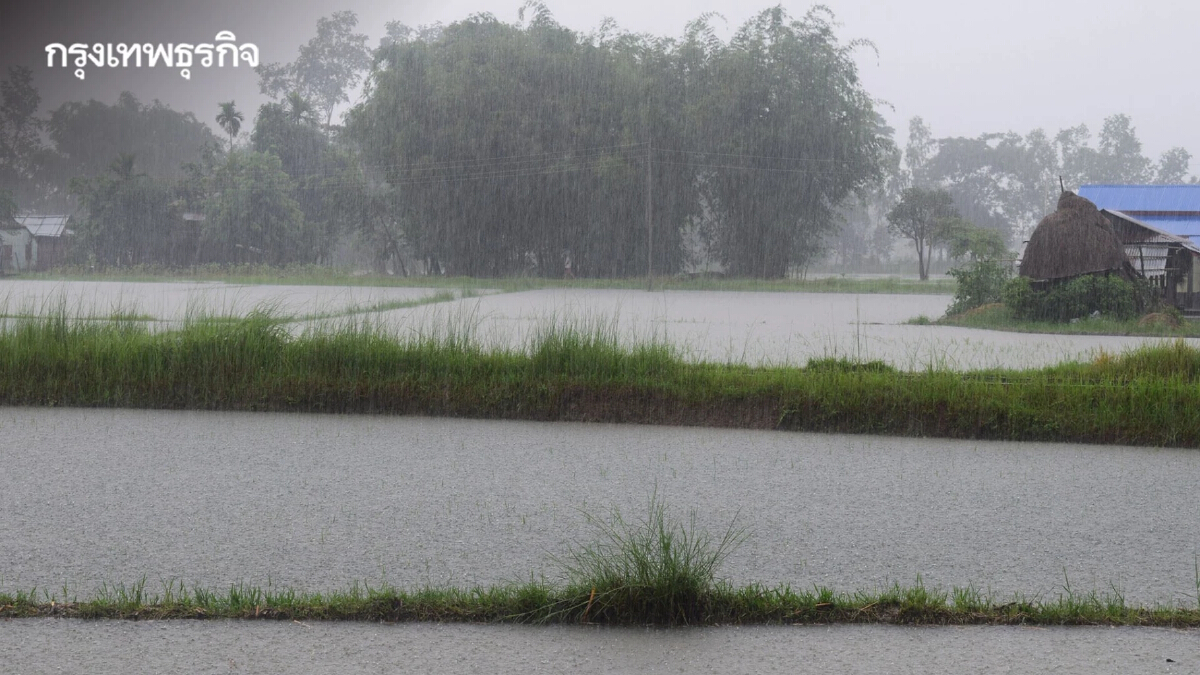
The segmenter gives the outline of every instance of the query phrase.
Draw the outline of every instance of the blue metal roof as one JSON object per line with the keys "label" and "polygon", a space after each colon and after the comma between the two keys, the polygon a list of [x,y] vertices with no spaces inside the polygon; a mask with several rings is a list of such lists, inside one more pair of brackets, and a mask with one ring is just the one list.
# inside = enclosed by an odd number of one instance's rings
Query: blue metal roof
{"label": "blue metal roof", "polygon": [[1200,185],[1085,185],[1080,187],[1078,194],[1092,201],[1098,208],[1121,212],[1133,216],[1138,220],[1175,235],[1188,238],[1194,243],[1200,244]]}
{"label": "blue metal roof", "polygon": [[1191,212],[1200,217],[1200,185],[1082,185],[1077,194],[1092,201],[1098,208],[1115,210],[1127,213],[1150,212]]}

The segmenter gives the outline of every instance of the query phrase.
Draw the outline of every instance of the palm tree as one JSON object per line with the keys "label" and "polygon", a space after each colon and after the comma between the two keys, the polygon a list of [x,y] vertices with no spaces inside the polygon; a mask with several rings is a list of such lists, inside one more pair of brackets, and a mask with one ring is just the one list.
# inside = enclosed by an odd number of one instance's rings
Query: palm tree
{"label": "palm tree", "polygon": [[292,91],[286,96],[288,118],[293,124],[308,123],[313,120],[314,109],[311,103],[306,99],[297,91]]}
{"label": "palm tree", "polygon": [[224,102],[219,104],[221,111],[216,118],[217,123],[230,135],[230,150],[232,154],[234,139],[240,130],[241,123],[244,119],[243,113],[236,110],[234,101]]}
{"label": "palm tree", "polygon": [[110,163],[109,170],[123,180],[129,180],[135,177],[134,171],[135,155],[131,153],[126,153],[122,152]]}

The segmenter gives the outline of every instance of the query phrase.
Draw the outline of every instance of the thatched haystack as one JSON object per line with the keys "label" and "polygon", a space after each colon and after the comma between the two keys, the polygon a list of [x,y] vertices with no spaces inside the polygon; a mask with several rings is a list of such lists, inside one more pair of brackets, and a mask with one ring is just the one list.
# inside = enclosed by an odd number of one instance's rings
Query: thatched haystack
{"label": "thatched haystack", "polygon": [[1019,275],[1035,280],[1052,280],[1070,278],[1088,274],[1115,272],[1129,279],[1136,274],[1128,260],[1122,243],[1107,220],[1090,200],[1069,192],[1063,192],[1059,199],[1056,211],[1044,217],[1032,233],[1021,262]]}

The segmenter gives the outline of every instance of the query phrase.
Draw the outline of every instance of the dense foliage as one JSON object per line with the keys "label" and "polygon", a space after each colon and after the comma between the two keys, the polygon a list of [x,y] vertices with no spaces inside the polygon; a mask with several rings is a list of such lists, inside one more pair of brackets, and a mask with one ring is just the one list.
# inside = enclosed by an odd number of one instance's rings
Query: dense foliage
{"label": "dense foliage", "polygon": [[1151,290],[1142,283],[1131,282],[1115,275],[1085,275],[1060,283],[1056,283],[1043,290],[1035,289],[1026,277],[1016,277],[1005,285],[1002,294],[1004,302],[1011,310],[1015,319],[1065,322],[1090,316],[1097,312],[1102,316],[1119,319],[1130,319],[1148,307],[1154,296]]}
{"label": "dense foliage", "polygon": [[586,36],[555,23],[543,6],[533,4],[528,21],[513,26],[481,14],[436,31],[397,31],[379,52],[368,98],[350,114],[347,131],[370,163],[381,167],[388,183],[403,193],[407,241],[442,270],[471,275],[507,275],[532,268],[540,275],[560,275],[568,258],[576,275],[621,276],[646,273],[648,255],[656,272],[676,272],[686,263],[685,234],[695,232],[734,274],[780,278],[793,265],[811,259],[834,221],[832,207],[877,173],[880,138],[871,99],[859,84],[849,45],[838,44],[826,15],[816,11],[794,21],[780,7],[763,12],[744,25],[727,44],[718,40],[704,18],[692,23],[680,41],[614,32],[609,25]]}
{"label": "dense foliage", "polygon": [[1000,302],[1004,299],[1003,292],[1012,275],[1010,265],[988,259],[975,261],[949,270],[948,274],[958,281],[953,301],[946,312],[947,316],[957,314],[988,304]]}

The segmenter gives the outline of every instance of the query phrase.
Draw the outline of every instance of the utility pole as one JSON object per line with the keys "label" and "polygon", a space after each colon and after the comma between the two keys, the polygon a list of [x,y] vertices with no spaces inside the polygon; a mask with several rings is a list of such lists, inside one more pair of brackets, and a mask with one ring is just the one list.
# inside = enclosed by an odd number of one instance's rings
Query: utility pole
{"label": "utility pole", "polygon": [[653,291],[653,222],[652,218],[653,208],[652,175],[651,169],[652,159],[652,136],[647,145],[646,170],[646,188],[647,192],[646,201],[646,223],[648,236],[647,247],[648,291]]}

